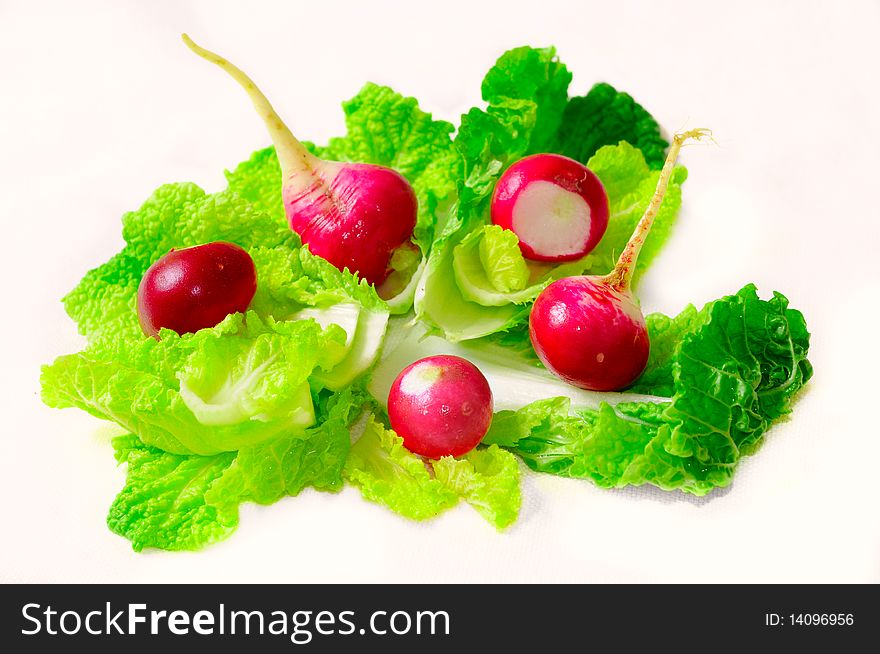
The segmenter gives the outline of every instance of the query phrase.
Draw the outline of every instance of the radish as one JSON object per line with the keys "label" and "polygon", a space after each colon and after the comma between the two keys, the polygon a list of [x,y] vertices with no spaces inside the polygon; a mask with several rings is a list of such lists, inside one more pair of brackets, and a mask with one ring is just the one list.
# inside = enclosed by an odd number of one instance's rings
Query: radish
{"label": "radish", "polygon": [[524,257],[539,261],[560,262],[579,259],[594,249],[604,234],[608,224],[609,206],[607,195],[599,178],[590,170],[575,160],[556,154],[537,154],[523,158],[508,168],[496,184],[491,204],[491,218],[493,223],[514,232],[519,238],[521,251]]}
{"label": "radish", "polygon": [[146,335],[156,337],[162,328],[168,328],[180,334],[188,333],[215,326],[231,313],[244,312],[249,306],[257,287],[256,269],[250,255],[239,246],[226,242],[214,242],[196,246],[172,250],[152,264],[141,279],[137,295],[137,307],[140,324]]}
{"label": "radish", "polygon": [[710,136],[709,130],[697,129],[675,135],[654,194],[612,272],[605,276],[581,276],[565,278],[553,282],[538,296],[531,311],[529,325],[531,342],[541,361],[559,377],[580,388],[598,391],[618,390],[630,385],[643,372],[647,362],[650,348],[645,319],[631,289],[632,276],[640,250],[659,210],[676,160],[683,143],[689,139],[699,139]]}
{"label": "radish", "polygon": [[348,269],[373,284],[381,284],[391,271],[391,257],[399,247],[408,247],[416,222],[417,200],[412,188],[404,177],[392,169],[372,164],[323,161],[310,153],[293,135],[277,114],[267,99],[248,76],[224,58],[200,47],[184,34],[182,39],[193,52],[223,69],[245,89],[267,127],[273,142],[282,172],[282,198],[289,225],[302,239],[312,253],[324,258],[340,269]]}
{"label": "radish", "polygon": [[416,454],[435,459],[445,456],[460,456],[472,450],[482,439],[489,429],[493,412],[493,398],[488,382],[478,368],[464,358],[451,355],[435,355],[418,360],[404,369],[393,382],[388,397],[388,414],[392,429],[402,438],[405,447]]}

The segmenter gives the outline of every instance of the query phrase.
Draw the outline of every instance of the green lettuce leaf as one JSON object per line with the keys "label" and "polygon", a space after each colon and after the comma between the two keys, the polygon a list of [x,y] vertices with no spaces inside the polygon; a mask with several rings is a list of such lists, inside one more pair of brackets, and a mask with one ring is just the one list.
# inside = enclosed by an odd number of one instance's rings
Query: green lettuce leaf
{"label": "green lettuce leaf", "polygon": [[521,503],[519,467],[513,455],[495,446],[475,450],[460,458],[446,457],[429,462],[412,453],[403,446],[403,440],[393,431],[384,427],[374,416],[370,416],[364,433],[352,447],[344,471],[345,478],[360,489],[366,499],[380,504],[410,519],[419,520],[429,519],[454,506],[462,499],[468,502],[488,521],[500,530],[516,521]]}
{"label": "green lettuce leaf", "polygon": [[458,495],[431,475],[423,460],[405,448],[401,437],[371,416],[362,435],[352,447],[344,469],[345,479],[359,488],[365,499],[379,503],[406,517],[417,520],[432,518],[459,502]]}
{"label": "green lettuce leaf", "polygon": [[[494,225],[486,225],[469,233],[453,250],[453,268],[455,284],[464,300],[487,307],[501,307],[512,304],[521,305],[534,301],[543,289],[553,281],[568,276],[581,274],[590,261],[587,257],[571,262],[555,265],[526,261],[519,250],[517,237],[514,233]],[[524,317],[528,313],[522,310],[518,317]],[[508,330],[515,329],[516,324],[509,324]]]}
{"label": "green lettuce leaf", "polygon": [[671,397],[674,393],[673,365],[678,345],[687,333],[695,332],[707,320],[709,304],[702,311],[698,311],[693,305],[689,305],[677,315],[672,317],[657,313],[646,316],[650,345],[649,358],[645,370],[631,388],[633,392]]}
{"label": "green lettuce leaf", "polygon": [[510,304],[520,304],[533,300],[546,284],[529,284],[530,270],[519,249],[517,236],[512,232],[493,225],[488,225],[469,234],[454,248],[452,259],[453,263],[454,281],[464,299],[485,306],[502,306]]}
{"label": "green lettuce leaf", "polygon": [[529,152],[547,152],[556,140],[567,104],[567,92],[572,76],[565,65],[559,62],[554,47],[538,49],[525,46],[509,50],[500,57],[484,78],[481,89],[483,100],[491,106],[501,106],[513,100],[521,100],[535,105],[534,125],[529,132]]}
{"label": "green lettuce leaf", "polygon": [[349,427],[359,416],[367,399],[362,389],[350,387],[339,393],[322,392],[316,398],[317,424],[307,430],[302,437],[285,436],[268,442],[240,449],[236,457],[223,476],[210,489],[208,502],[221,504],[232,497],[263,504],[271,504],[286,496],[296,496],[306,487],[333,492],[340,490],[343,484],[342,471],[349,451],[350,441]]}
{"label": "green lettuce leaf", "polygon": [[444,457],[434,462],[433,467],[437,480],[446,487],[451,489],[471,505],[488,521],[498,529],[503,529],[516,522],[521,504],[520,479],[519,465],[513,455],[495,445],[485,448],[480,448],[472,451],[460,458]]}
{"label": "green lettuce leaf", "polygon": [[529,270],[520,250],[517,236],[512,232],[491,224],[484,228],[477,247],[479,260],[489,283],[496,291],[503,293],[522,290],[527,284],[529,280]]}
{"label": "green lettuce leaf", "polygon": [[250,308],[263,316],[271,316],[282,321],[305,307],[324,307],[347,302],[354,302],[367,309],[377,312],[387,311],[386,305],[378,296],[374,288],[350,273],[341,271],[322,258],[310,253],[306,247],[295,249],[276,245],[276,247],[255,247],[249,251],[257,271],[258,287]]}
{"label": "green lettuce leaf", "polygon": [[238,525],[238,502],[233,500],[218,505],[206,502],[206,495],[212,486],[225,474],[235,457],[235,453],[224,453],[213,456],[192,456],[173,454],[143,445],[135,436],[124,436],[113,440],[117,460],[128,464],[126,485],[113,502],[107,518],[107,524],[112,531],[128,539],[136,551],[149,547],[171,550],[195,550],[229,536]]}
{"label": "green lettuce leaf", "polygon": [[587,95],[571,98],[565,108],[557,136],[556,152],[585,163],[603,146],[616,144],[621,141],[626,141],[641,151],[650,167],[655,170],[662,168],[668,143],[660,134],[659,126],[652,116],[628,94],[619,92],[607,83],[600,83],[593,86]]}
{"label": "green lettuce leaf", "polygon": [[112,531],[130,540],[136,552],[148,547],[169,550],[196,550],[228,537],[238,526],[238,506],[246,500],[268,505],[286,496],[295,496],[307,487],[334,492],[342,488],[342,470],[349,448],[349,426],[358,416],[365,402],[364,391],[351,388],[339,394],[321,393],[316,398],[319,425],[308,430],[303,438],[281,437],[271,442],[211,456],[173,454],[145,445],[134,435],[120,436],[113,441],[116,460],[128,466],[126,485],[113,502],[106,521]]}
{"label": "green lettuce leaf", "polygon": [[622,403],[614,407],[606,403],[597,410],[571,411],[568,398],[543,399],[522,409],[498,413],[484,442],[510,448],[535,470],[567,476],[591,479],[600,486],[617,487],[649,483],[668,490],[677,488],[699,495],[729,484],[740,458],[755,451],[773,422],[790,412],[793,399],[813,374],[808,359],[809,335],[801,312],[788,308],[788,300],[776,292],[770,300],[761,300],[752,284],[735,294],[710,303],[700,313],[690,306],[675,319],[651,317],[660,350],[646,371],[655,393],[668,387],[666,376],[671,369],[671,401],[667,403]]}
{"label": "green lettuce leaf", "polygon": [[56,408],[77,407],[114,422],[139,436],[144,443],[173,453],[206,455],[250,445],[285,434],[300,435],[315,420],[307,382],[316,366],[331,368],[345,341],[345,334],[336,326],[324,331],[312,320],[290,322],[262,321],[256,313],[231,315],[216,327],[181,336],[163,329],[160,340],[141,338],[131,342],[117,342],[114,348],[98,342],[79,354],[63,356],[42,370],[43,402]]}
{"label": "green lettuce leaf", "polygon": [[322,306],[352,300],[366,307],[378,310],[385,307],[373,288],[349,273],[344,273],[300,246],[299,239],[288,227],[227,190],[210,196],[193,184],[170,184],[161,187],[136,211],[127,213],[123,218],[123,233],[126,239],[126,247],[106,263],[87,273],[75,289],[64,298],[65,308],[91,342],[105,337],[110,341],[143,339],[137,316],[137,287],[148,267],[171,249],[187,247],[220,240],[235,243],[248,250],[257,268],[258,290],[251,307],[264,317],[271,316],[281,319],[303,306]]}

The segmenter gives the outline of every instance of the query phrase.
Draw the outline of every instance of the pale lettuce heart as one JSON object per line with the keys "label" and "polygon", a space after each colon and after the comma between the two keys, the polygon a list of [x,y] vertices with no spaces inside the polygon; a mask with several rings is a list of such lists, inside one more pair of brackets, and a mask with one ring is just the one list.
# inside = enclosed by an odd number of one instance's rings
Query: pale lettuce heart
{"label": "pale lettuce heart", "polygon": [[359,377],[369,370],[378,359],[381,352],[389,319],[389,313],[363,310],[360,315],[352,345],[344,358],[327,372],[320,371],[316,373],[315,377],[331,390],[339,390],[351,384]]}
{"label": "pale lettuce heart", "polygon": [[335,324],[346,332],[346,337],[344,354],[327,367],[315,372],[314,378],[330,390],[339,390],[349,385],[371,367],[378,358],[381,351],[390,315],[389,311],[369,310],[354,304],[339,304],[324,308],[311,308],[300,311],[290,317],[294,320],[312,319],[325,328]]}
{"label": "pale lettuce heart", "polygon": [[584,266],[583,259],[556,265],[538,262],[527,262],[519,251],[517,235],[494,225],[488,225],[471,233],[453,249],[453,266],[455,281],[464,299],[488,307],[501,307],[511,304],[520,305],[534,301],[541,291],[555,279],[580,274]]}
{"label": "pale lettuce heart", "polygon": [[288,319],[293,321],[313,319],[323,328],[327,329],[332,323],[341,328],[346,333],[343,355],[348,353],[354,340],[362,308],[356,303],[340,303],[323,308],[312,307],[301,310],[291,315]]}

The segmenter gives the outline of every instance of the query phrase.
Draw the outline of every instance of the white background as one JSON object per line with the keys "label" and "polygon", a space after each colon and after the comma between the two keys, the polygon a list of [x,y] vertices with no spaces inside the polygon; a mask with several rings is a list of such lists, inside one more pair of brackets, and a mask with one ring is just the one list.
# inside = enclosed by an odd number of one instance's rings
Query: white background
{"label": "white background", "polygon": [[[0,2],[0,219],[2,223],[0,357],[0,581],[665,581],[880,582],[880,430],[877,425],[878,231],[880,5],[876,2],[513,2],[371,2],[258,3],[202,2]],[[701,304],[755,281],[764,294],[781,289],[808,318],[816,376],[789,421],[774,428],[758,455],[743,462],[732,487],[702,500],[644,489],[605,492],[585,482],[527,474],[522,518],[508,533],[498,534],[465,505],[428,524],[411,524],[348,489],[338,496],[309,492],[269,507],[243,506],[240,529],[231,538],[198,554],[133,553],[127,541],[108,532],[103,518],[125,475],[114,463],[107,439],[116,431],[77,410],[49,410],[38,401],[39,365],[82,345],[59,300],[88,269],[101,263],[121,247],[119,218],[163,182],[193,180],[211,192],[223,188],[223,172],[269,141],[240,89],[181,45],[182,30],[250,71],[298,135],[319,142],[343,130],[340,104],[368,80],[390,84],[438,116],[456,122],[460,113],[478,102],[481,76],[504,49],[523,44],[554,45],[575,76],[570,91],[580,94],[601,79],[631,93],[667,128],[710,126],[720,145],[689,147],[682,156],[690,171],[678,230],[640,289],[645,310],[676,312],[689,302]]]}

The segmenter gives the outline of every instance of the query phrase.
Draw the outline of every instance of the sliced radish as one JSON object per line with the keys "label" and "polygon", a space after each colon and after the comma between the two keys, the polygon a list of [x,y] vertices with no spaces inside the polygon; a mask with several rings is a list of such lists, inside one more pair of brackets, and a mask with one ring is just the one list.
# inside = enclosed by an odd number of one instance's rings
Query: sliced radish
{"label": "sliced radish", "polygon": [[558,262],[578,259],[589,253],[598,243],[607,228],[609,211],[607,195],[599,178],[587,168],[575,160],[557,154],[537,154],[522,159],[511,166],[501,177],[496,185],[491,207],[492,222],[517,234],[523,256],[532,260]]}

